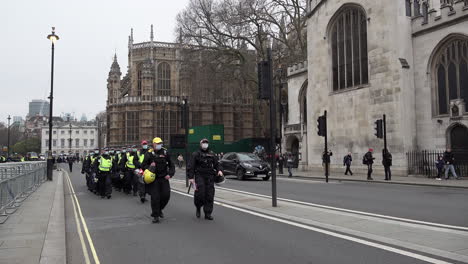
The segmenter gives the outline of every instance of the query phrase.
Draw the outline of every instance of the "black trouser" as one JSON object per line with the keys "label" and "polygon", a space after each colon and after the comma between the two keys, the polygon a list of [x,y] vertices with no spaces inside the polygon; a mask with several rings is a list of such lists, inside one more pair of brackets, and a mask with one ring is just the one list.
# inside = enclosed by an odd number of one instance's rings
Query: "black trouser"
{"label": "black trouser", "polygon": [[204,215],[211,215],[213,208],[215,191],[214,184],[214,175],[208,175],[196,175],[195,178],[196,190],[194,193],[194,203],[198,210],[203,206]]}
{"label": "black trouser", "polygon": [[373,178],[371,177],[372,175],[372,171],[373,173],[372,165],[374,164],[367,164],[368,168],[368,170],[367,179]]}
{"label": "black trouser", "polygon": [[283,162],[279,162],[279,167],[278,165],[279,169],[279,174],[283,174]]}
{"label": "black trouser", "polygon": [[385,179],[387,180],[391,180],[391,171],[390,166],[384,166],[385,174]]}
{"label": "black trouser", "polygon": [[73,164],[74,163],[69,163],[69,168],[70,172],[72,172]]}
{"label": "black trouser", "polygon": [[353,174],[350,168],[351,165],[346,165],[346,168],[345,175],[349,174],[347,173],[349,172],[352,176]]}
{"label": "black trouser", "polygon": [[133,193],[134,194],[138,193],[141,198],[145,197],[145,185],[141,180],[142,176],[133,173],[131,182]]}
{"label": "black trouser", "polygon": [[86,172],[86,182],[88,189],[88,190],[93,191],[94,189],[94,178],[92,172]]}
{"label": "black trouser", "polygon": [[122,189],[122,180],[120,176],[120,172],[116,172],[112,174],[112,183],[113,187],[119,190]]}
{"label": "black trouser", "polygon": [[146,185],[146,191],[151,197],[151,201],[152,217],[158,217],[163,209],[165,208],[169,201],[170,197],[170,193],[171,191],[169,181],[164,178],[157,177],[154,182]]}
{"label": "black trouser", "polygon": [[97,190],[99,195],[102,196],[107,196],[111,195],[112,191],[111,180],[111,173],[109,172],[104,172],[102,171],[98,173],[97,178],[98,176]]}
{"label": "black trouser", "polygon": [[132,182],[134,173],[134,169],[128,169],[124,171],[124,177],[122,181],[122,186],[125,193],[130,193],[132,189]]}

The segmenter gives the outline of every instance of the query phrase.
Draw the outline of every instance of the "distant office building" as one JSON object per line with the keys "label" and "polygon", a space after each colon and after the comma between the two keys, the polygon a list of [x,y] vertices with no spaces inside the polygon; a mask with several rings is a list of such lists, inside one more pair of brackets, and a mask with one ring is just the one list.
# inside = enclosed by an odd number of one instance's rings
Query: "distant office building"
{"label": "distant office building", "polygon": [[23,123],[23,118],[20,116],[13,116],[13,123],[17,123],[15,122],[19,123]]}
{"label": "distant office building", "polygon": [[29,104],[29,112],[28,114],[30,117],[38,115],[40,116],[44,116],[49,115],[49,113],[50,105],[48,101],[44,100],[32,100]]}

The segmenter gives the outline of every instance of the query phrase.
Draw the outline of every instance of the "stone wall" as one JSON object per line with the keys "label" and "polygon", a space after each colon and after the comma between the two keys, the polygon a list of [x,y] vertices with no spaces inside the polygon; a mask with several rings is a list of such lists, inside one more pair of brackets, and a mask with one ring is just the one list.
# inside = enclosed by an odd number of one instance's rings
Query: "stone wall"
{"label": "stone wall", "polygon": [[326,109],[328,113],[328,132],[330,149],[335,153],[331,163],[342,164],[342,158],[348,151],[352,152],[355,159],[355,165],[361,165],[360,159],[369,147],[375,149],[376,163],[380,165],[383,140],[374,137],[374,120],[381,118],[383,114],[387,114],[388,147],[394,158],[394,167],[406,168],[406,151],[413,149],[415,144],[414,99],[414,88],[412,84],[412,69],[403,69],[399,59],[403,58],[412,63],[411,34],[411,18],[405,17],[405,6],[404,1],[381,1],[357,0],[353,2],[363,8],[368,19],[367,30],[369,84],[333,93],[331,78],[331,53],[327,29],[332,17],[347,1],[342,0],[324,1],[312,14],[308,22],[308,56],[309,68],[308,75],[309,85],[307,94],[308,100],[308,135],[308,161],[309,167],[316,167],[321,165],[321,154],[323,150],[323,138],[316,136],[316,120]]}
{"label": "stone wall", "polygon": [[458,122],[468,126],[468,114],[459,120],[450,120],[450,116],[437,116],[434,112],[436,99],[434,90],[435,88],[435,80],[432,65],[432,57],[438,51],[439,45],[444,43],[452,37],[459,36],[463,36],[468,38],[468,10],[462,2],[456,2],[452,9],[448,7],[444,7],[438,15],[434,12],[429,15],[428,24],[422,24],[422,19],[418,18],[413,21],[413,43],[416,99],[417,148],[422,149],[443,149],[447,147],[448,143],[447,131],[451,124]]}

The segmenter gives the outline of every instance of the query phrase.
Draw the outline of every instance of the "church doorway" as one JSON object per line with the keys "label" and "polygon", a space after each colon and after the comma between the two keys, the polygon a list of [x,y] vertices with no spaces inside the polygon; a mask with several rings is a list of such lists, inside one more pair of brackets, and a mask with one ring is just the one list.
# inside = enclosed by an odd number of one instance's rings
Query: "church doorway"
{"label": "church doorway", "polygon": [[293,155],[294,159],[294,163],[293,167],[297,168],[298,167],[299,159],[299,139],[297,138],[298,137],[293,135],[288,137],[286,147],[287,151],[291,153]]}
{"label": "church doorway", "polygon": [[453,150],[462,151],[460,150],[468,151],[468,128],[464,126],[460,125],[457,125],[452,128],[450,132],[450,137],[451,147]]}

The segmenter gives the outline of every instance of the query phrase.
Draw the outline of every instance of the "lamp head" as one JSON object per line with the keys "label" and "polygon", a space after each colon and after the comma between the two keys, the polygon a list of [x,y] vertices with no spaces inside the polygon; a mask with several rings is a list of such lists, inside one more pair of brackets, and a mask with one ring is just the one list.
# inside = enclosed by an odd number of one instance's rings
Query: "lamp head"
{"label": "lamp head", "polygon": [[59,38],[55,33],[55,27],[52,27],[52,33],[47,36],[48,39],[52,41],[52,42],[54,45],[56,41],[60,39]]}

